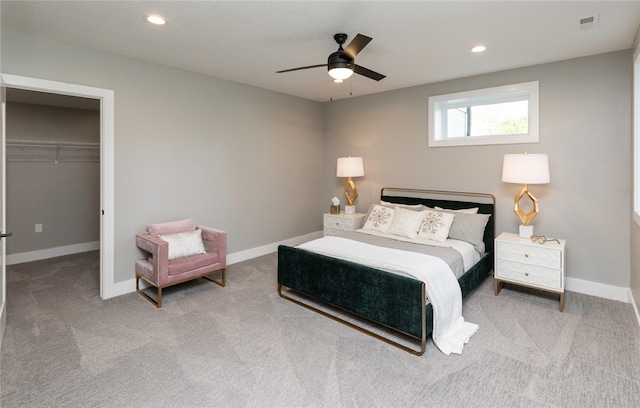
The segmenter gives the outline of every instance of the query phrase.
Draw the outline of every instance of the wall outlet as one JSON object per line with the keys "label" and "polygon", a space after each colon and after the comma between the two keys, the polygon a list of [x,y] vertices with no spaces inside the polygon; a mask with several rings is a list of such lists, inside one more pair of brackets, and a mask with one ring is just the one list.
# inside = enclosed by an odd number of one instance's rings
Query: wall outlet
{"label": "wall outlet", "polygon": [[42,224],[35,224],[35,232],[38,233],[42,232]]}

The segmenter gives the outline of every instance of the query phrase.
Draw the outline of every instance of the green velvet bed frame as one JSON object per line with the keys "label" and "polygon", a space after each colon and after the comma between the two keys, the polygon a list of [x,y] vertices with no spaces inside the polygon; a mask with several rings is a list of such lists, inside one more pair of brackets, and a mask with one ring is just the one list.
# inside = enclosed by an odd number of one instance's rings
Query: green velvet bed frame
{"label": "green velvet bed frame", "polygon": [[[420,355],[424,354],[427,336],[431,335],[433,313],[431,305],[425,301],[425,284],[419,280],[370,267],[288,246],[282,245],[278,247],[278,290],[281,297],[317,312],[414,354]],[[479,207],[479,213],[492,214],[484,232],[485,254],[481,260],[458,279],[464,297],[480,284],[489,274],[493,268],[493,242],[495,234],[495,200],[492,195],[486,194],[389,188],[382,188],[381,201],[399,204],[424,204],[432,208],[436,206],[449,209]],[[391,330],[397,335],[411,341],[399,341],[373,330],[327,311],[331,306]],[[328,304],[328,308],[320,308],[319,304]]]}

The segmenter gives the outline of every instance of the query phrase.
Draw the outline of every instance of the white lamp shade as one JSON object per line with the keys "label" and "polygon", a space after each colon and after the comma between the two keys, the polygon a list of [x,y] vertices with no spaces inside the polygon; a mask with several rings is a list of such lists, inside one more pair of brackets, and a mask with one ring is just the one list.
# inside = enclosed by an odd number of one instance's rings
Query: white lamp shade
{"label": "white lamp shade", "polygon": [[362,157],[345,157],[337,159],[337,170],[336,177],[359,177],[364,176],[363,160]]}
{"label": "white lamp shade", "polygon": [[502,180],[503,182],[523,184],[545,184],[550,182],[550,177],[548,161],[548,156],[545,154],[528,154],[505,154],[503,163]]}

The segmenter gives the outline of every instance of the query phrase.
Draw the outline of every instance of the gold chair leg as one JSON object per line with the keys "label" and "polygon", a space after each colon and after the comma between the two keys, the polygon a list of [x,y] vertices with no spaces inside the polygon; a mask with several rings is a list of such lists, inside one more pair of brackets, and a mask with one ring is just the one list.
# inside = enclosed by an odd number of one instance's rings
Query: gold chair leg
{"label": "gold chair leg", "polygon": [[162,289],[161,287],[157,287],[157,297],[158,301],[155,300],[145,293],[139,288],[139,280],[140,276],[136,274],[136,292],[138,293],[158,308],[162,308]]}
{"label": "gold chair leg", "polygon": [[[212,274],[203,276],[206,279],[221,286],[221,287],[225,287],[226,285],[226,267],[222,269],[214,272]],[[214,274],[220,272],[221,272],[221,280],[217,280],[213,279],[210,275]]]}

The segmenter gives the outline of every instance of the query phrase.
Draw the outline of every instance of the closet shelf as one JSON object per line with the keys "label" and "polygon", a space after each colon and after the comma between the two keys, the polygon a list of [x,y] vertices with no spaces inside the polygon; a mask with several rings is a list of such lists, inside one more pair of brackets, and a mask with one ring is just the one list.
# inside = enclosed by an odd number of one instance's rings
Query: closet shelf
{"label": "closet shelf", "polygon": [[31,140],[24,140],[6,139],[7,152],[6,157],[9,162],[52,162],[56,163],[65,162],[100,162],[100,154],[94,150],[100,150],[100,143],[59,141]]}
{"label": "closet shelf", "polygon": [[49,147],[56,148],[54,147],[77,148],[91,148],[100,149],[100,143],[80,142],[56,141],[32,140],[28,140],[6,139],[6,146],[29,147]]}

